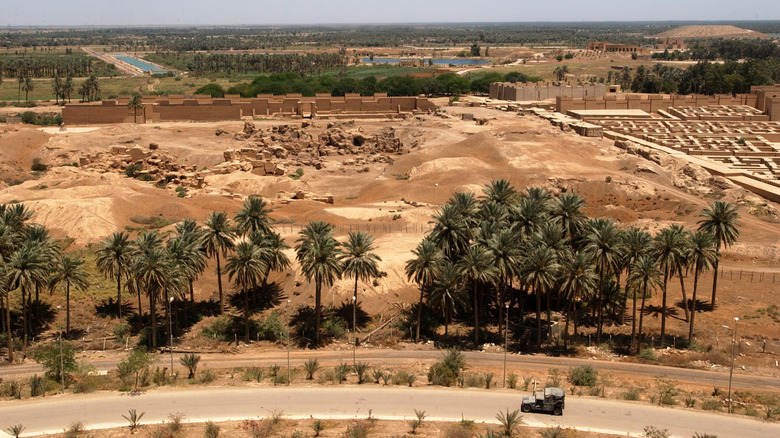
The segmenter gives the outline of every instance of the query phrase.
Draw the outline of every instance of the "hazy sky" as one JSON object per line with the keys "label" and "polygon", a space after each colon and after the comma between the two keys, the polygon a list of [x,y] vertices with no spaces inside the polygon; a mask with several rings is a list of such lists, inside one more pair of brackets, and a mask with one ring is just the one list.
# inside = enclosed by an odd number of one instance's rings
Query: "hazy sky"
{"label": "hazy sky", "polygon": [[0,0],[0,26],[61,25],[158,25],[297,24],[324,23],[397,23],[420,22],[516,22],[539,21],[642,21],[665,20],[780,20],[780,0],[372,0],[174,0]]}

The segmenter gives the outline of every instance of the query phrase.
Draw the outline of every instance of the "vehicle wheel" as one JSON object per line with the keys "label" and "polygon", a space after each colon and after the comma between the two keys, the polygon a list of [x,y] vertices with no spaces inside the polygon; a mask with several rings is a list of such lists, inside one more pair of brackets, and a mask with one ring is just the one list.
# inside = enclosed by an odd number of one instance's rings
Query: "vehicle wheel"
{"label": "vehicle wheel", "polygon": [[527,404],[523,404],[521,407],[521,411],[525,413],[527,413],[531,412],[531,406]]}
{"label": "vehicle wheel", "polygon": [[558,407],[555,407],[553,411],[553,414],[557,416],[562,416],[563,410],[562,412],[562,408]]}

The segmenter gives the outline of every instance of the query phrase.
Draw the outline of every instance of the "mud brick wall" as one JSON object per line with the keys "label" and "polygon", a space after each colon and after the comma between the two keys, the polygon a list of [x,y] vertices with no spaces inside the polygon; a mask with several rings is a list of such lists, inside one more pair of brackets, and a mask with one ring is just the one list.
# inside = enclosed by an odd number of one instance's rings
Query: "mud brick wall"
{"label": "mud brick wall", "polygon": [[581,98],[573,98],[569,96],[556,96],[556,111],[565,114],[571,110],[577,110],[636,109],[645,111],[649,113],[656,113],[660,110],[666,110],[670,108],[699,107],[715,105],[746,105],[755,107],[757,96],[746,94],[734,96],[726,95],[709,96],[705,95],[663,95],[659,94],[653,95],[626,94],[622,95],[588,96]]}

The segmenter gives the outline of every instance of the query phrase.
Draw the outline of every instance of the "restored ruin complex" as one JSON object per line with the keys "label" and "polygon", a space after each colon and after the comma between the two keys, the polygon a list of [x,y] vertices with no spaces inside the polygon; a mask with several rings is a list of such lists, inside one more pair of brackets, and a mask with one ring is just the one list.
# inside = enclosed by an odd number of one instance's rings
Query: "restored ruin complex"
{"label": "restored ruin complex", "polygon": [[699,95],[680,96],[676,95],[609,95],[602,97],[573,98],[562,96],[556,97],[556,113],[536,112],[561,126],[568,126],[583,136],[603,136],[615,140],[616,144],[624,148],[643,148],[667,153],[673,156],[681,156],[707,170],[713,175],[726,177],[735,183],[775,202],[780,201],[780,85],[753,87],[750,94],[709,96]]}
{"label": "restored ruin complex", "polygon": [[623,44],[604,42],[589,42],[587,45],[587,50],[593,51],[606,52],[626,53],[639,52],[639,46],[631,44]]}
{"label": "restored ruin complex", "polygon": [[68,125],[159,122],[170,121],[196,121],[239,120],[243,118],[274,116],[308,118],[329,118],[394,117],[401,114],[433,111],[437,107],[424,97],[389,97],[385,94],[377,94],[368,97],[357,94],[348,94],[343,97],[334,97],[329,94],[318,94],[314,97],[305,97],[299,94],[276,95],[259,95],[255,98],[244,98],[238,95],[228,95],[223,98],[215,98],[205,95],[198,95],[143,96],[143,109],[134,110],[127,107],[132,96],[120,96],[116,99],[110,99],[92,103],[75,103],[65,105],[62,112],[63,122]]}
{"label": "restored ruin complex", "polygon": [[491,99],[495,99],[515,101],[536,101],[552,99],[562,96],[573,98],[596,97],[604,97],[607,93],[607,88],[604,84],[592,83],[573,84],[561,83],[524,83],[496,82],[490,84],[489,95]]}

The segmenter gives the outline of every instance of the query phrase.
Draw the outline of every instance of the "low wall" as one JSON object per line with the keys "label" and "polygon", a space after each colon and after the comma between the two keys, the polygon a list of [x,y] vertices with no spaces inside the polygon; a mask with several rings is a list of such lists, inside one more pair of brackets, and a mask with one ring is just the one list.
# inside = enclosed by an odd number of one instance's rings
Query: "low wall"
{"label": "low wall", "polygon": [[[184,121],[236,120],[246,117],[278,115],[282,116],[303,115],[314,117],[318,114],[323,115],[351,115],[361,116],[434,111],[437,107],[424,97],[389,97],[384,93],[379,93],[373,96],[361,96],[357,94],[349,94],[343,97],[335,97],[319,94],[314,97],[304,97],[298,94],[279,96],[259,95],[255,98],[243,98],[237,95],[228,95],[223,98],[213,98],[201,95],[184,96],[180,95],[160,96],[144,96],[142,100],[143,109],[137,110],[137,122]],[[116,99],[92,103],[74,103],[65,105],[62,112],[63,122],[68,125],[126,123],[132,123],[136,119],[133,112],[127,106],[131,96],[120,96]]]}
{"label": "low wall", "polygon": [[601,97],[595,97],[573,98],[559,95],[556,99],[556,111],[565,114],[571,110],[579,110],[638,109],[650,113],[656,113],[660,110],[666,111],[670,108],[699,107],[714,105],[748,105],[756,108],[756,94],[741,94],[736,96],[728,95],[719,95],[713,96],[703,95],[623,94],[621,95],[609,95]]}
{"label": "low wall", "polygon": [[607,92],[607,87],[603,84],[573,84],[575,85],[552,83],[492,83],[490,86],[490,98],[494,99],[514,101],[537,101],[551,99],[562,96],[577,98],[605,96]]}

